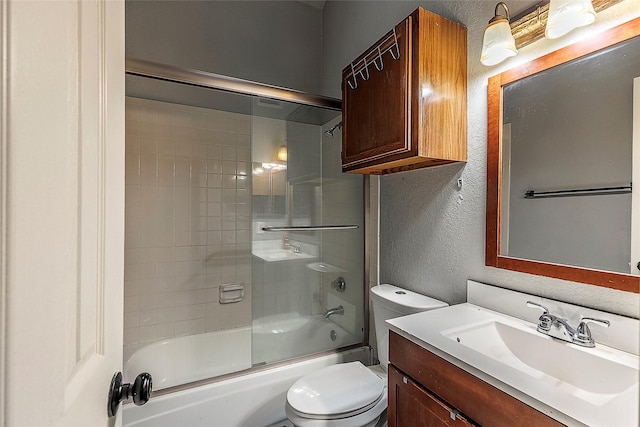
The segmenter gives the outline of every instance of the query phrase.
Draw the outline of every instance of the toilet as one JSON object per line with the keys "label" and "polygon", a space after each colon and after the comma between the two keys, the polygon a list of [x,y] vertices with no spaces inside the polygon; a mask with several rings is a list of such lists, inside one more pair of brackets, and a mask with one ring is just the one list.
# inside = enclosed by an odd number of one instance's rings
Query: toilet
{"label": "toilet", "polygon": [[372,302],[374,323],[377,339],[378,357],[381,364],[368,367],[359,362],[343,363],[326,367],[302,377],[288,389],[285,410],[286,416],[296,427],[372,427],[378,425],[386,425],[385,421],[380,419],[383,414],[386,418],[387,398],[387,375],[389,331],[386,320],[406,315],[448,306],[448,304],[426,296],[388,284],[384,284],[370,288],[370,297]]}

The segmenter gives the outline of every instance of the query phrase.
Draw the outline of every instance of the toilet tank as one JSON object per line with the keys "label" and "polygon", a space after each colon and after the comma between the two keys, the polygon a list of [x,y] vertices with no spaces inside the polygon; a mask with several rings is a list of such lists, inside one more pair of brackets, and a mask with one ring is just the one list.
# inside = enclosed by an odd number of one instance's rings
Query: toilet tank
{"label": "toilet tank", "polygon": [[381,284],[370,289],[370,298],[372,302],[374,324],[377,340],[378,358],[383,369],[387,370],[388,358],[389,328],[385,321],[397,317],[440,308],[447,307],[447,303],[407,290],[388,284]]}

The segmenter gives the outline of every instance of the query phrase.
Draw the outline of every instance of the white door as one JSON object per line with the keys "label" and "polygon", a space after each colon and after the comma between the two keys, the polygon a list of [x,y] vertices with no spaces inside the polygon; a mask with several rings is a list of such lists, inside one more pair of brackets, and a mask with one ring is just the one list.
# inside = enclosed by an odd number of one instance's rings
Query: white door
{"label": "white door", "polygon": [[0,211],[2,239],[0,345],[0,426],[104,426],[118,424],[119,420],[107,418],[107,394],[111,377],[122,365],[124,214],[124,2],[111,0],[51,1],[0,0],[0,44],[2,63],[0,70],[0,136],[2,163]]}
{"label": "white door", "polygon": [[640,77],[634,78],[633,111],[633,141],[632,154],[633,158],[632,162],[632,210],[631,241],[631,274],[640,275]]}

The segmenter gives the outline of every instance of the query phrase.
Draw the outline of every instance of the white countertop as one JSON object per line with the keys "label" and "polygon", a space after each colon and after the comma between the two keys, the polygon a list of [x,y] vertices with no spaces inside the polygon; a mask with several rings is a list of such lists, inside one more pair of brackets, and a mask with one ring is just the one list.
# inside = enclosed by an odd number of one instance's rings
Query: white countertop
{"label": "white countertop", "polygon": [[[466,303],[441,309],[405,316],[387,321],[391,330],[488,383],[562,423],[572,426],[609,427],[638,426],[639,391],[637,382],[619,394],[591,393],[552,383],[545,375],[536,376],[533,369],[528,372],[515,368],[470,348],[452,338],[456,329],[494,321],[528,332],[537,333],[535,324],[471,304]],[[599,344],[594,348],[583,348],[570,343],[558,342],[559,345],[573,346],[570,351],[584,351],[604,358],[615,359],[617,363],[638,369],[638,356]],[[577,372],[578,375],[597,375],[597,372]],[[542,356],[553,358],[554,353]],[[553,340],[545,335],[539,334],[546,339]]]}

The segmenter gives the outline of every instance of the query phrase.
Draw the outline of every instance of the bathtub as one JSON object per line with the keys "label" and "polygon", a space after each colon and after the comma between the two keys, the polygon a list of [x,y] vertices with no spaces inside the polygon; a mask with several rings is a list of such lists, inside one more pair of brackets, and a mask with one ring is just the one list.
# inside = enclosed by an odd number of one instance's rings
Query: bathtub
{"label": "bathtub", "polygon": [[330,349],[335,349],[362,342],[361,337],[353,335],[332,321],[325,319],[320,315],[302,316],[297,313],[287,313],[283,314],[272,315],[257,319],[253,321],[253,334],[252,338],[253,364],[270,363],[308,354],[320,352]]}
{"label": "bathtub", "polygon": [[242,427],[291,426],[286,420],[284,409],[287,389],[300,377],[323,367],[334,364],[358,360],[365,364],[370,362],[370,351],[368,347],[359,348],[269,368],[245,375],[154,397],[144,406],[138,407],[132,404],[124,404],[122,418],[124,427]]}
{"label": "bathtub", "polygon": [[123,374],[125,381],[132,382],[139,373],[146,372],[151,374],[153,381],[153,389],[158,390],[246,369],[251,367],[251,331],[249,327],[207,333],[173,338],[152,343],[137,349],[128,359],[125,364]]}
{"label": "bathtub", "polygon": [[247,369],[254,365],[271,363],[304,355],[347,346],[361,342],[361,338],[352,335],[335,323],[320,316],[303,316],[297,313],[285,313],[263,317],[253,321],[252,328],[246,327],[174,338],[152,343],[124,353],[132,353],[127,359],[123,372],[124,380],[131,383],[140,372],[148,372],[152,375],[154,391]]}

